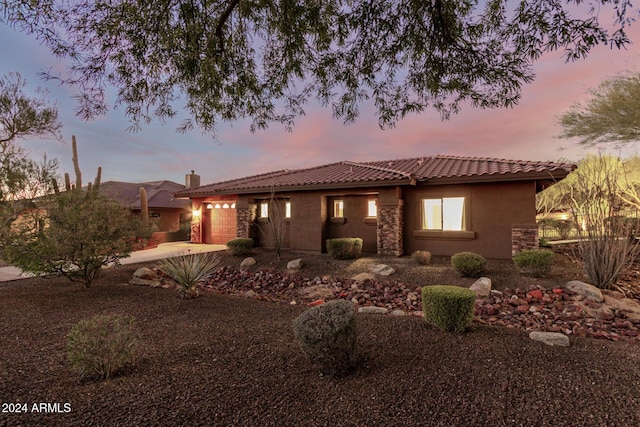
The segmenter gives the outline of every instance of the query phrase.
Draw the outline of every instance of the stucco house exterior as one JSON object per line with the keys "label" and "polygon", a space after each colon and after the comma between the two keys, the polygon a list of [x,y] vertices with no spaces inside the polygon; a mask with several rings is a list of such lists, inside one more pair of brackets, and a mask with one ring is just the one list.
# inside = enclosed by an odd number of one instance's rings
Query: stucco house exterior
{"label": "stucco house exterior", "polygon": [[285,227],[283,247],[296,251],[318,253],[326,251],[326,239],[337,237],[362,237],[364,252],[398,256],[428,249],[433,255],[450,255],[462,251],[473,251],[488,258],[507,259],[520,249],[538,247],[535,196],[538,191],[564,178],[576,165],[562,163],[448,156],[427,156],[406,159],[365,162],[344,161],[305,169],[276,171],[197,187],[175,193],[176,197],[191,198],[193,206],[191,242],[223,244],[234,237],[251,237],[262,243],[269,242],[268,227],[263,227],[277,207],[284,215]]}

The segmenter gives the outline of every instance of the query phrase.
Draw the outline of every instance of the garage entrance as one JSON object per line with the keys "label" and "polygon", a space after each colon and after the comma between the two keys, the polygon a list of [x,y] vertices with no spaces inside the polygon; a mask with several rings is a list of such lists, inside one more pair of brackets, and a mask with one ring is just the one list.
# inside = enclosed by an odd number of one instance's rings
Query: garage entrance
{"label": "garage entrance", "polygon": [[225,244],[229,241],[237,237],[237,222],[235,202],[211,202],[203,204],[203,219],[202,223],[203,243],[210,244]]}

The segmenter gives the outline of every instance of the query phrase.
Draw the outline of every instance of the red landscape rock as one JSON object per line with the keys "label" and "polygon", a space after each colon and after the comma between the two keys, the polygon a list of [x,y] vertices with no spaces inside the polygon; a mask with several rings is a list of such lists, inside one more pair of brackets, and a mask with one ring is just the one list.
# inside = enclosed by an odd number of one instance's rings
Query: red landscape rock
{"label": "red landscape rock", "polygon": [[531,291],[527,294],[530,298],[541,299],[542,299],[543,295],[542,291],[538,289],[536,289]]}

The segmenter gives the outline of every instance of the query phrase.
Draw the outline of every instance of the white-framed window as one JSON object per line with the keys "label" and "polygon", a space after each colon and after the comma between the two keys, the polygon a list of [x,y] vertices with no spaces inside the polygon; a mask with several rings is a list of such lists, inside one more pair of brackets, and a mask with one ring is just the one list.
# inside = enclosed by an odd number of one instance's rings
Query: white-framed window
{"label": "white-framed window", "polygon": [[431,198],[422,200],[422,230],[428,230],[457,231],[465,231],[465,197],[443,197],[441,198]]}
{"label": "white-framed window", "polygon": [[285,218],[291,218],[291,201],[285,201]]}
{"label": "white-framed window", "polygon": [[333,217],[340,218],[344,217],[344,201],[342,200],[334,200],[333,205]]}
{"label": "white-framed window", "polygon": [[268,201],[261,201],[259,205],[259,217],[262,218],[268,218],[269,214],[269,205]]}
{"label": "white-framed window", "polygon": [[377,202],[375,199],[371,199],[367,201],[367,217],[377,217]]}

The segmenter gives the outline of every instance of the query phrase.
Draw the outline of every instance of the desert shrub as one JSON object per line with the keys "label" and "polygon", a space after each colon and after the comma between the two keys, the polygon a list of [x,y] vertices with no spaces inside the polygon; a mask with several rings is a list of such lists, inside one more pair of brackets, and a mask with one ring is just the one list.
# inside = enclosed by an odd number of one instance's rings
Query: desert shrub
{"label": "desert shrub", "polygon": [[84,377],[95,376],[101,379],[110,378],[123,368],[134,361],[138,340],[138,335],[135,329],[135,321],[132,316],[117,315],[99,315],[79,322],[73,326],[67,338],[67,356],[73,370],[77,371]]}
{"label": "desert shrub", "polygon": [[415,251],[412,255],[412,257],[416,262],[417,264],[422,265],[426,265],[430,263],[431,259],[431,254],[429,251],[417,250],[419,251]]}
{"label": "desert shrub", "polygon": [[551,269],[551,268],[555,254],[550,249],[530,249],[528,250],[522,250],[514,256],[514,263],[525,272],[537,277],[547,274]]}
{"label": "desert shrub", "polygon": [[217,267],[220,263],[220,258],[218,254],[208,252],[189,255],[181,255],[160,260],[160,267],[163,273],[167,275],[177,283],[180,289],[180,294],[183,299],[193,298],[198,296],[197,284],[211,274]]}
{"label": "desert shrub", "polygon": [[462,332],[470,326],[472,321],[475,305],[476,293],[471,289],[447,285],[436,285],[422,287],[422,301],[424,320],[442,330],[450,332]]}
{"label": "desert shrub", "polygon": [[363,242],[361,238],[336,238],[332,239],[328,239],[326,242],[327,251],[330,257],[343,260],[359,258],[361,255]]}
{"label": "desert shrub", "polygon": [[48,196],[38,200],[39,208],[25,215],[25,221],[11,231],[8,241],[3,242],[8,262],[24,271],[36,274],[66,276],[69,280],[80,282],[89,288],[91,283],[101,272],[104,266],[119,263],[121,259],[128,257],[135,248],[136,236],[147,238],[146,230],[139,219],[133,218],[128,208],[98,193],[88,193],[77,191],[70,191]]}
{"label": "desert shrub", "polygon": [[483,274],[485,270],[486,261],[484,257],[478,254],[471,252],[461,252],[454,254],[451,258],[451,264],[456,271],[464,276],[477,278]]}
{"label": "desert shrub", "polygon": [[350,302],[345,300],[335,300],[309,309],[296,318],[293,323],[293,329],[296,339],[302,350],[317,367],[322,375],[335,376],[345,374],[354,365],[354,360],[356,337],[356,323],[355,310]]}
{"label": "desert shrub", "polygon": [[229,253],[234,256],[247,256],[251,254],[253,249],[254,243],[253,239],[249,238],[236,238],[228,241],[226,245]]}

